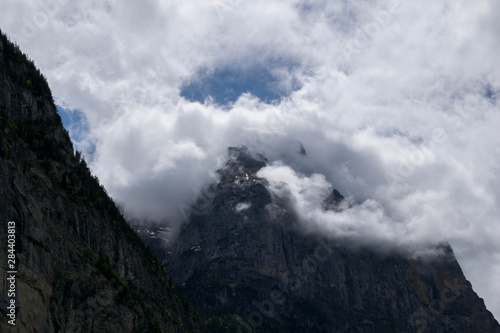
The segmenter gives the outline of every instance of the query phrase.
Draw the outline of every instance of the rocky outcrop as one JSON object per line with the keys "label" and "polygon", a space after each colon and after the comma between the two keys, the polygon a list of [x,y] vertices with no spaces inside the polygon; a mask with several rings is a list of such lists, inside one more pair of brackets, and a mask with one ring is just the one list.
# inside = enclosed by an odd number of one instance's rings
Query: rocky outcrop
{"label": "rocky outcrop", "polygon": [[[441,249],[442,255],[431,260],[410,259],[398,254],[379,254],[368,249],[350,247],[322,235],[304,234],[296,218],[286,202],[272,197],[266,186],[267,181],[256,176],[256,172],[268,162],[262,155],[256,154],[244,147],[229,148],[229,161],[220,171],[221,180],[214,188],[207,210],[201,215],[197,209],[171,246],[172,253],[165,256],[168,271],[181,291],[186,294],[205,320],[210,332],[467,332],[500,332],[500,327],[464,276],[449,246],[443,245]],[[349,209],[349,205],[343,205],[343,196],[335,189],[324,203],[324,209]]]}
{"label": "rocky outcrop", "polygon": [[[96,178],[92,176],[79,154],[75,154],[67,132],[63,128],[45,79],[29,60],[0,33],[0,226],[0,240],[3,245],[0,254],[0,287],[2,291],[0,310],[3,318],[0,322],[0,332],[203,332],[203,324],[188,301],[178,293],[156,256],[139,239],[123,218]],[[6,310],[10,297],[3,292],[8,290],[6,281],[7,250],[7,221],[15,221],[17,282],[16,289],[16,326],[7,323]]]}

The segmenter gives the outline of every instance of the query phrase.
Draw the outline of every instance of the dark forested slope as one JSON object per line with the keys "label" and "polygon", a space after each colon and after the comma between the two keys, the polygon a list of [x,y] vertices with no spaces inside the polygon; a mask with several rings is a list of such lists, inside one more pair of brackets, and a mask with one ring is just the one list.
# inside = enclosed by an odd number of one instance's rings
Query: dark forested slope
{"label": "dark forested slope", "polygon": [[[1,33],[0,41],[0,242],[3,246],[0,255],[0,286],[2,290],[0,332],[199,332],[203,330],[201,323],[188,301],[179,295],[155,254],[145,246],[123,218],[114,203],[96,178],[92,176],[80,154],[73,152],[73,146],[57,112],[46,79],[26,56]],[[7,323],[6,309],[9,301],[6,276],[7,260],[7,224],[10,220],[15,222],[17,260],[16,325],[12,326]]]}

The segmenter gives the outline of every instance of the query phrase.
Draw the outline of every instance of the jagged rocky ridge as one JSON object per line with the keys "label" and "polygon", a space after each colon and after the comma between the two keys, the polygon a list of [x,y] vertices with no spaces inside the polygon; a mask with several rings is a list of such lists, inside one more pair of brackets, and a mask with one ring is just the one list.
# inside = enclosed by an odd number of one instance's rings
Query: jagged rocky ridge
{"label": "jagged rocky ridge", "polygon": [[[322,235],[304,234],[296,218],[285,202],[280,202],[266,189],[266,180],[256,176],[257,171],[268,163],[265,157],[244,147],[230,147],[227,165],[219,171],[221,179],[204,198],[209,201],[203,213],[195,207],[189,221],[168,249],[160,252],[175,283],[186,294],[205,320],[210,332],[467,332],[500,332],[500,326],[467,281],[449,245],[442,245],[443,256],[430,261],[410,259],[398,254],[382,255],[367,249],[352,249]],[[344,198],[338,191],[332,190],[331,196],[324,202],[324,209],[340,209]]]}
{"label": "jagged rocky ridge", "polygon": [[89,171],[79,154],[75,154],[68,133],[64,130],[46,81],[30,60],[0,32],[0,226],[0,242],[6,245],[8,221],[16,221],[17,279],[17,315],[16,326],[7,325],[6,310],[8,300],[5,275],[7,248],[3,245],[0,254],[0,286],[1,290],[0,311],[3,318],[0,322],[0,332],[203,332],[203,324],[188,301],[178,293],[155,254],[145,246],[123,218],[113,202]]}

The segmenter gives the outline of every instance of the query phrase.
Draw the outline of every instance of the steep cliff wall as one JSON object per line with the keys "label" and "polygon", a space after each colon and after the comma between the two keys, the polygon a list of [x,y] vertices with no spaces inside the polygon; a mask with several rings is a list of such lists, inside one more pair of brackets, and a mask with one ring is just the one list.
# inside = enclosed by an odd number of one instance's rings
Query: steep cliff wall
{"label": "steep cliff wall", "polygon": [[[30,61],[2,34],[0,40],[0,240],[2,247],[0,254],[0,287],[2,291],[0,302],[0,332],[202,332],[203,326],[189,302],[177,293],[170,279],[152,251],[146,248],[123,218],[113,202],[89,171],[79,154],[74,154],[72,144],[57,112],[45,79]],[[7,221],[15,221],[15,240],[17,278],[16,293],[16,326],[7,323],[8,285],[7,278]]]}
{"label": "steep cliff wall", "polygon": [[[172,253],[164,257],[169,272],[182,292],[186,294],[205,319],[211,332],[412,332],[500,332],[500,327],[464,276],[449,246],[442,245],[443,255],[430,261],[416,260],[397,254],[379,254],[369,249],[354,249],[348,244],[320,235],[306,234],[302,232],[296,218],[285,202],[273,197],[266,188],[266,180],[256,176],[256,172],[267,163],[264,157],[249,152],[245,147],[230,148],[229,161],[221,171],[221,180],[209,195],[204,196],[210,200],[205,211],[201,212],[197,210],[172,246]],[[336,209],[343,197],[336,191],[332,191],[331,197],[325,201],[325,209]]]}

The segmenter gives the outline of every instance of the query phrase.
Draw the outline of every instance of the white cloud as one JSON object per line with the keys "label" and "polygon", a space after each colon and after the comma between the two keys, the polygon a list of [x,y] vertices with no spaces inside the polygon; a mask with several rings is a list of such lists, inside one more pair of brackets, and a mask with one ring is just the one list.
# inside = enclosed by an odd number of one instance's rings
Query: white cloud
{"label": "white cloud", "polygon": [[244,203],[239,203],[235,206],[235,210],[238,212],[241,212],[249,209],[250,207],[251,209],[252,204],[247,202],[242,202]]}
{"label": "white cloud", "polygon": [[[33,0],[3,2],[0,27],[16,39],[47,76],[59,104],[84,112],[90,130],[88,140],[97,146],[92,168],[112,196],[134,214],[154,219],[176,216],[178,203],[190,201],[201,186],[213,179],[229,145],[248,144],[265,154],[270,160],[284,163],[266,170],[270,177],[284,177],[299,206],[336,233],[353,233],[360,222],[367,239],[414,243],[424,240],[450,240],[466,275],[496,316],[500,318],[500,289],[494,278],[499,269],[500,146],[498,100],[500,88],[500,69],[497,58],[500,48],[498,0],[401,2],[401,10],[391,15],[389,23],[382,24],[367,38],[358,32],[374,25],[381,10],[387,10],[391,1],[271,1],[222,1],[224,11],[216,10],[216,1],[107,1],[75,2],[51,0],[61,4],[44,23],[41,3]],[[265,66],[278,59],[294,64],[288,71],[275,71],[280,86],[290,90],[292,79],[300,81],[302,87],[278,103],[269,106],[247,93],[231,106],[222,108],[212,103],[192,103],[179,96],[180,87],[202,68],[213,70],[227,65],[253,68],[252,63]],[[359,205],[332,219],[314,207],[330,183]],[[366,38],[355,54],[346,58],[346,48],[359,38]],[[304,145],[308,155],[298,154],[300,143]],[[33,38],[22,34],[32,27]]]}

